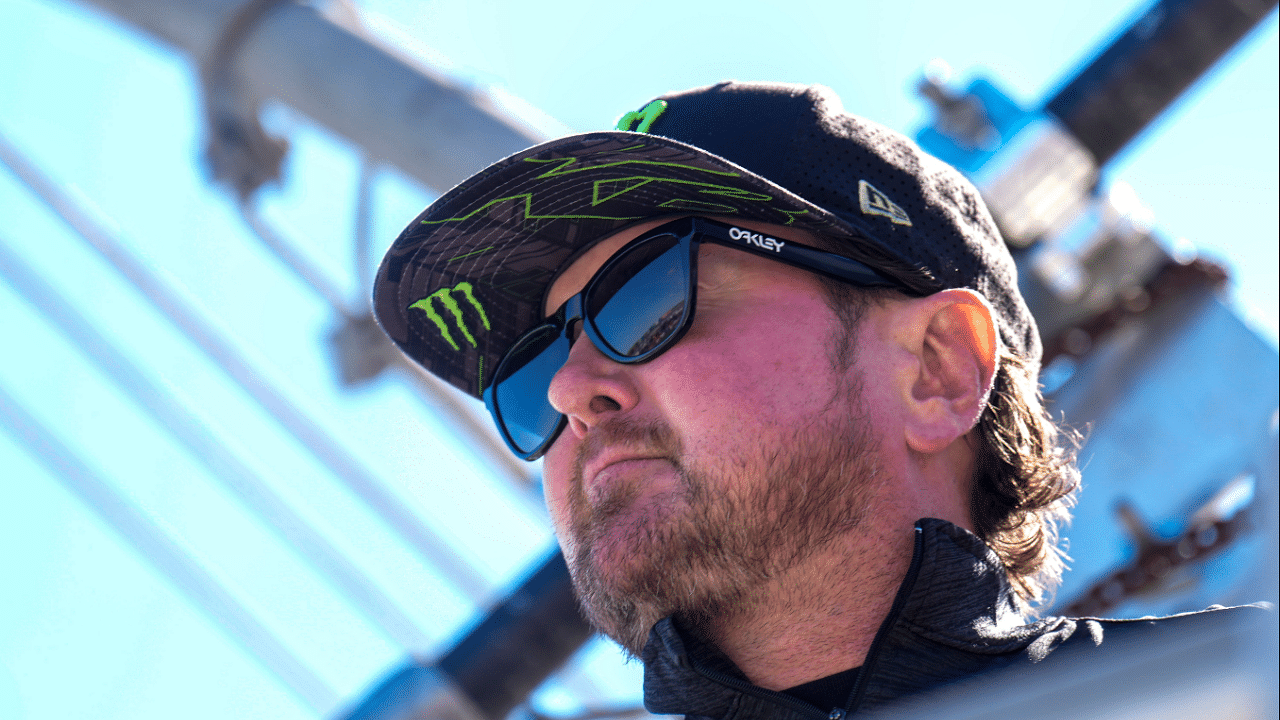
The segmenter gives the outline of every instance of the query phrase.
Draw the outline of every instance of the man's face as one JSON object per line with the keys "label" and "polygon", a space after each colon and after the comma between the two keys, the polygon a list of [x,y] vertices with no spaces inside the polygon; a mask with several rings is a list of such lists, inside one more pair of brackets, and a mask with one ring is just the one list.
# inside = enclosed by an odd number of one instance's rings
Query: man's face
{"label": "man's face", "polygon": [[[720,245],[702,246],[698,262],[698,293],[695,320],[685,336],[654,361],[629,366],[609,361],[581,334],[548,391],[552,405],[569,417],[569,425],[546,453],[544,477],[548,506],[582,601],[593,622],[637,655],[653,622],[673,613],[691,626],[704,626],[747,599],[766,579],[780,575],[862,519],[878,480],[856,367],[843,367],[831,349],[842,331],[815,275]],[[558,277],[548,297],[551,311],[580,289],[611,254],[661,220],[610,236]],[[742,223],[781,238],[804,242],[806,238],[781,227]]]}

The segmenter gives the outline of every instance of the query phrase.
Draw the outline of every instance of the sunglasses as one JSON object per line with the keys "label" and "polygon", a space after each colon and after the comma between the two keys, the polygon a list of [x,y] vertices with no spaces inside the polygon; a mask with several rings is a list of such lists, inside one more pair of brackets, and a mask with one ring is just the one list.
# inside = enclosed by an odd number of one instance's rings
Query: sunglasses
{"label": "sunglasses", "polygon": [[698,252],[701,243],[713,243],[746,251],[862,287],[891,287],[918,294],[860,262],[766,234],[702,218],[683,218],[653,229],[624,246],[601,267],[580,292],[567,300],[554,314],[515,341],[498,365],[492,381],[482,394],[486,405],[511,451],[527,461],[540,457],[564,428],[568,419],[552,407],[547,396],[553,377],[567,361],[574,338],[574,324],[580,320],[584,334],[601,353],[617,363],[636,364],[653,360],[678,342],[692,324],[696,302]]}

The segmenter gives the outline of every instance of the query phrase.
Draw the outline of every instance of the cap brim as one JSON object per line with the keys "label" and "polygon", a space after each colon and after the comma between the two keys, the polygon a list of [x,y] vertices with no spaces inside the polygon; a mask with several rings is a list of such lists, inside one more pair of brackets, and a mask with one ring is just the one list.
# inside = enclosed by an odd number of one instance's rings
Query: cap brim
{"label": "cap brim", "polygon": [[502,355],[518,337],[543,319],[543,302],[549,284],[579,253],[621,227],[656,216],[693,214],[729,216],[797,227],[816,233],[850,239],[850,256],[879,267],[886,250],[858,227],[750,171],[690,145],[664,137],[630,132],[601,132],[561,138],[508,157],[456,186],[424,210],[399,236],[385,257],[374,284],[374,315],[402,352],[437,376],[477,398]]}

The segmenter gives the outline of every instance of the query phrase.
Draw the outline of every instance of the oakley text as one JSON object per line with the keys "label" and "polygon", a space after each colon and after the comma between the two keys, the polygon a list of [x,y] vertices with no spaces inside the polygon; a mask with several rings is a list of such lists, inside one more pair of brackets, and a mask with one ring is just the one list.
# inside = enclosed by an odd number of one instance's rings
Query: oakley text
{"label": "oakley text", "polygon": [[775,238],[733,227],[729,230],[729,235],[734,239],[758,246],[778,253],[786,243]]}

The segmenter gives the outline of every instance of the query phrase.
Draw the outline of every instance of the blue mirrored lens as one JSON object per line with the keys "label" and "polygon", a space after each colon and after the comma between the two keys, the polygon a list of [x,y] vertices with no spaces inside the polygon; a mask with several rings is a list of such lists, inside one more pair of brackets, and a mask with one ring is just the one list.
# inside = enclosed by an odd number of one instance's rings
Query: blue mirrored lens
{"label": "blue mirrored lens", "polygon": [[585,314],[601,339],[615,354],[631,358],[641,357],[656,347],[679,327],[686,311],[689,281],[688,254],[680,246],[678,237],[666,236],[641,243],[624,251],[593,282]]}
{"label": "blue mirrored lens", "polygon": [[[688,254],[676,236],[659,236],[630,246],[608,263],[587,286],[582,312],[602,350],[619,357],[640,359],[656,349],[679,329],[687,314],[690,272]],[[571,344],[562,327],[550,323],[534,330],[509,352],[499,369],[493,385],[495,415],[517,453],[532,455],[558,430],[563,418],[551,405],[547,396],[553,377],[568,360]]]}
{"label": "blue mirrored lens", "polygon": [[568,359],[571,342],[556,328],[547,326],[543,331],[525,339],[521,346],[513,350],[504,363],[494,389],[496,406],[512,443],[521,452],[526,454],[534,451],[556,430],[560,421],[560,414],[549,402],[548,391],[552,378]]}

